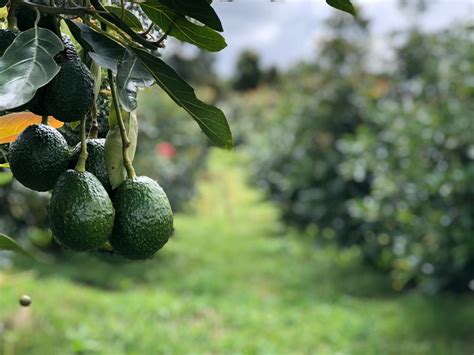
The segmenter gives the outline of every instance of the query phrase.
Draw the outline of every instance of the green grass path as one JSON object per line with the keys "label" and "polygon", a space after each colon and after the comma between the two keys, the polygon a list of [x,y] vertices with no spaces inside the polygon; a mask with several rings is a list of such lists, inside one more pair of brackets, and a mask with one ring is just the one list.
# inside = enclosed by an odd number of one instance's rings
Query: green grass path
{"label": "green grass path", "polygon": [[[328,248],[316,249],[310,242],[285,231],[277,221],[277,211],[244,183],[245,160],[227,152],[213,151],[209,171],[202,176],[199,186],[200,196],[193,203],[194,214],[179,215],[176,219],[176,235],[154,260],[138,263],[105,262],[92,255],[68,255],[52,265],[32,265],[23,260],[16,267],[0,272],[0,355],[125,354],[335,354],[474,354],[474,299],[470,297],[441,296],[427,297],[416,293],[392,294],[383,276],[361,267],[356,250],[340,251]],[[33,307],[21,310],[17,305],[18,297],[24,293],[32,295]]]}

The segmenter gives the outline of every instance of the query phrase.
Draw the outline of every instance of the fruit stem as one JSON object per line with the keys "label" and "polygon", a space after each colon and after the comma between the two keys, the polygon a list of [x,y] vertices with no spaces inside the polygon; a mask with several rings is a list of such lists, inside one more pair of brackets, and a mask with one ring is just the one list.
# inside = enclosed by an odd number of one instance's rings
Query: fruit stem
{"label": "fruit stem", "polygon": [[128,149],[130,146],[130,141],[127,135],[125,125],[123,120],[119,103],[117,95],[116,90],[113,74],[111,70],[107,70],[108,74],[109,83],[110,85],[113,103],[116,114],[117,120],[119,126],[122,142],[122,146],[123,160],[124,164],[127,174],[128,179],[133,179],[136,175],[135,171],[131,162],[128,156]]}
{"label": "fruit stem", "polygon": [[47,115],[43,115],[42,117],[42,121],[41,123],[45,125],[48,125],[49,123],[49,116]]}
{"label": "fruit stem", "polygon": [[97,107],[95,101],[94,103],[91,110],[91,125],[89,133],[89,137],[92,139],[97,139],[98,137],[98,129],[99,131],[97,116]]}
{"label": "fruit stem", "polygon": [[81,152],[78,161],[76,165],[75,170],[79,172],[84,172],[86,171],[85,166],[88,156],[86,138],[86,119],[84,116],[81,120]]}
{"label": "fruit stem", "polygon": [[8,28],[13,30],[16,25],[16,18],[15,13],[17,5],[18,4],[12,3],[11,3],[9,8],[7,18],[8,24]]}

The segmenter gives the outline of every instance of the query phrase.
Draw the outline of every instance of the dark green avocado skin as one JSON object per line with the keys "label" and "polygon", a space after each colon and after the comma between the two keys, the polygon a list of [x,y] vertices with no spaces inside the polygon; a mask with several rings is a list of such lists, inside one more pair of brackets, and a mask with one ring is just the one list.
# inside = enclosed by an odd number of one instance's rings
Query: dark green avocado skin
{"label": "dark green avocado skin", "polygon": [[57,119],[63,122],[74,122],[83,118],[90,110],[94,101],[94,80],[92,75],[88,68],[79,60],[68,60],[61,64],[61,68],[59,72],[48,85],[44,98],[44,103],[47,111]]}
{"label": "dark green avocado skin", "polygon": [[0,30],[0,56],[3,56],[4,53],[8,47],[12,44],[15,39],[17,35],[18,34],[14,31],[10,29],[2,29],[4,30]]}
{"label": "dark green avocado skin", "polygon": [[166,244],[173,231],[173,215],[169,201],[165,193],[158,183],[147,177],[143,176],[127,180],[115,190],[112,198],[116,213],[114,228],[110,242],[115,251],[127,258],[132,259],[145,259],[151,257]]}
{"label": "dark green avocado skin", "polygon": [[111,201],[106,191],[98,179],[92,174],[88,172],[80,172],[70,169],[62,174],[54,188],[49,206],[50,227],[54,237],[61,245],[76,251],[87,251],[99,248],[105,244],[113,230],[114,218],[115,212]]}
{"label": "dark green avocado skin", "polygon": [[66,141],[60,133],[55,129],[49,126],[42,124],[38,125],[34,124],[26,128],[10,146],[9,151],[9,161],[11,170],[15,178],[26,187],[38,191],[48,191],[52,189],[59,177],[68,167],[70,156],[69,148]]}
{"label": "dark green avocado skin", "polygon": [[[96,176],[101,183],[108,192],[111,192],[112,190],[106,166],[105,155],[105,139],[87,139],[87,145],[88,157],[86,163],[86,170]],[[81,145],[79,142],[75,147],[72,154],[71,161],[69,166],[72,170],[76,166],[81,152]]]}

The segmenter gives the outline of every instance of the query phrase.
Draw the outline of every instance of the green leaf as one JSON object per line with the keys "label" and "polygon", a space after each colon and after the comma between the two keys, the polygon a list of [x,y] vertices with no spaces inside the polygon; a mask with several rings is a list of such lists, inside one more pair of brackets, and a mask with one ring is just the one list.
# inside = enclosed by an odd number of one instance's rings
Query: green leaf
{"label": "green leaf", "polygon": [[51,31],[46,29],[35,27],[20,34],[8,48],[0,59],[0,111],[6,110],[20,106],[30,101],[36,93],[37,89],[45,85],[54,78],[60,69],[53,58],[56,54],[64,48],[61,40]]}
{"label": "green leaf", "polygon": [[181,78],[174,70],[161,60],[145,51],[137,48],[133,49],[143,64],[153,76],[158,84],[170,97],[174,101],[191,115],[196,121],[202,130],[214,145],[222,148],[229,149],[233,147],[232,135],[227,121],[224,114],[220,109],[202,102],[195,96],[194,89]]}
{"label": "green leaf", "polygon": [[352,4],[350,0],[326,0],[327,4],[337,9],[344,11],[353,15],[354,16],[356,16],[356,11]]}
{"label": "green leaf", "polygon": [[123,20],[129,27],[136,31],[143,31],[143,28],[141,23],[139,19],[130,11],[126,9],[124,9],[123,18],[122,17],[122,8],[117,6],[104,6],[109,12],[117,16]]}
{"label": "green leaf", "polygon": [[113,71],[117,76],[117,86],[120,102],[125,110],[129,112],[137,108],[136,97],[138,88],[152,86],[155,82],[153,77],[137,58],[134,53],[128,50],[118,43],[100,33],[94,31],[89,27],[83,24],[69,20],[65,20],[72,32],[75,32],[86,44],[90,49],[89,55],[97,65]]}
{"label": "green leaf", "polygon": [[79,37],[85,44],[89,51],[94,53],[89,53],[90,57],[99,65],[116,73],[118,65],[125,52],[125,48],[113,40],[99,33],[94,31],[86,25],[70,20],[65,20],[72,33],[74,34],[75,38]]}
{"label": "green leaf", "polygon": [[188,16],[193,18],[197,20],[211,28],[217,31],[222,32],[223,28],[220,20],[214,9],[210,5],[208,1],[204,0],[195,0],[191,1],[187,0],[157,0],[162,4],[184,16]]}
{"label": "green leaf", "polygon": [[[110,129],[107,135],[105,145],[105,155],[106,163],[109,179],[113,189],[117,188],[128,177],[123,163],[122,142],[119,126],[116,123],[113,128]],[[122,113],[127,134],[131,144],[128,150],[128,157],[132,162],[134,158],[136,149],[138,134],[138,124],[136,110],[129,113]],[[111,114],[115,115],[115,112],[111,112]]]}
{"label": "green leaf", "polygon": [[132,51],[126,50],[118,66],[116,80],[120,102],[124,110],[131,112],[137,108],[137,92],[139,87],[146,87],[151,86],[156,82]]}
{"label": "green leaf", "polygon": [[0,233],[0,250],[7,251],[11,251],[23,254],[29,256],[31,256],[28,252],[21,247],[16,241],[9,237],[5,235]]}
{"label": "green leaf", "polygon": [[147,0],[146,2],[140,5],[142,9],[149,18],[166,33],[180,40],[197,46],[201,48],[212,52],[216,52],[224,49],[227,45],[224,38],[219,33],[208,27],[203,25],[199,25],[189,21],[186,17],[165,6],[160,4],[158,0]]}

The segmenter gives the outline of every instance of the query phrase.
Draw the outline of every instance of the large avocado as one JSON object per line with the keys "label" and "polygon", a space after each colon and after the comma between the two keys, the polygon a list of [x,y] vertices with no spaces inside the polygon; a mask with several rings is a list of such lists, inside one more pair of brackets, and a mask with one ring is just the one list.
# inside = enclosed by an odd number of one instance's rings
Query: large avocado
{"label": "large avocado", "polygon": [[71,169],[64,172],[58,180],[56,185],[53,191],[49,207],[50,226],[54,237],[61,245],[76,251],[86,251],[96,249],[105,244],[112,231],[114,222],[114,209],[108,194],[98,179],[92,174],[88,172],[80,172]]}
{"label": "large avocado", "polygon": [[94,80],[92,75],[88,68],[79,60],[68,60],[60,64],[61,68],[59,72],[52,81],[48,84],[46,92],[44,96],[44,103],[47,111],[57,119],[64,122],[73,122],[82,119],[90,110],[94,101]]}
{"label": "large avocado", "polygon": [[143,176],[125,180],[114,192],[112,199],[116,211],[116,215],[114,227],[110,242],[115,251],[127,258],[132,259],[145,259],[151,257],[166,244],[173,231],[173,215],[169,201],[165,193],[158,183],[147,177]]}
{"label": "large avocado", "polygon": [[70,153],[69,148],[66,141],[60,133],[55,129],[49,126],[41,124],[39,125],[34,124],[26,128],[10,146],[9,153],[9,161],[11,170],[15,178],[25,186],[37,191],[47,191],[52,189],[60,175],[67,169],[69,163]]}
{"label": "large avocado", "polygon": [[[87,139],[87,145],[88,157],[86,163],[86,170],[96,176],[101,183],[109,193],[112,189],[107,170],[105,158],[105,139]],[[81,145],[79,142],[75,147],[73,151],[71,159],[70,168],[74,168],[78,161],[81,151]]]}

